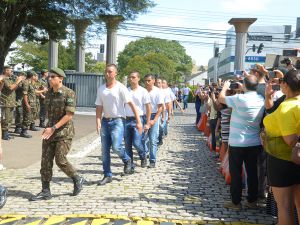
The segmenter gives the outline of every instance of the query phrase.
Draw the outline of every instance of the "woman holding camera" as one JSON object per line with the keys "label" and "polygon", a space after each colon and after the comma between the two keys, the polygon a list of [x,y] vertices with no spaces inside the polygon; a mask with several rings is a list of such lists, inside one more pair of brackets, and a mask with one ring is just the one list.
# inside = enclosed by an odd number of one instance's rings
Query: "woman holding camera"
{"label": "woman holding camera", "polygon": [[[300,165],[299,165],[291,161],[292,151],[293,147],[297,144],[300,134],[300,74],[295,70],[290,70],[284,77],[279,79],[280,86],[282,91],[285,95],[285,100],[280,104],[276,110],[264,118],[264,122],[266,134],[265,145],[265,149],[268,153],[267,168],[268,179],[274,195],[278,210],[278,225],[290,225],[295,224],[294,205],[296,205],[298,216],[300,213]],[[269,102],[270,102],[274,93],[271,85],[268,85],[266,89],[266,108],[270,108]]]}

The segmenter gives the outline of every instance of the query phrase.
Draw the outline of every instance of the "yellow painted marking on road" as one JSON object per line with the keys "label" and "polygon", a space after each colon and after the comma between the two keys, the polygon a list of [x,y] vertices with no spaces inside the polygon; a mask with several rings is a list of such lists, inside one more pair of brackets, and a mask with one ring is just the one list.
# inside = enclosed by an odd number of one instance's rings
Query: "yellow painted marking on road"
{"label": "yellow painted marking on road", "polygon": [[111,221],[108,219],[94,219],[91,224],[92,225],[100,225],[107,224]]}
{"label": "yellow painted marking on road", "polygon": [[119,217],[117,215],[109,214],[105,214],[101,217],[109,219],[116,219]]}
{"label": "yellow painted marking on road", "polygon": [[7,218],[3,220],[0,221],[0,224],[5,225],[9,225],[13,224],[22,219],[22,217],[16,217],[12,218]]}
{"label": "yellow painted marking on road", "polygon": [[154,222],[152,221],[139,220],[141,221],[137,221],[137,225],[154,225]]}
{"label": "yellow painted marking on road", "polygon": [[66,217],[62,216],[52,216],[43,224],[46,225],[54,225],[59,224],[65,221],[66,219]]}

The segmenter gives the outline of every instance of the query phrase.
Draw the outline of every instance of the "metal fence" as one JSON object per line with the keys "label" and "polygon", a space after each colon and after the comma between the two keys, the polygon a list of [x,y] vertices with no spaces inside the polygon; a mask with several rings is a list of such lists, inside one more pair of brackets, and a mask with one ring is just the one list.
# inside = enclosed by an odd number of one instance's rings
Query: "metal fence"
{"label": "metal fence", "polygon": [[75,72],[68,72],[66,73],[67,77],[64,81],[64,85],[70,88],[75,91],[77,98],[77,106],[80,107],[95,107],[95,103],[97,92],[98,87],[104,83],[104,76],[101,74],[79,73]]}

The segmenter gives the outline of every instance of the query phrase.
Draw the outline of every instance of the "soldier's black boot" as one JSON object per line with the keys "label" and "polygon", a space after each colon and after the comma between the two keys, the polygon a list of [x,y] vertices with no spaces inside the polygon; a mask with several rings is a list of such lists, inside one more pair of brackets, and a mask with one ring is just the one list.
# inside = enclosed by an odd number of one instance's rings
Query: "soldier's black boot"
{"label": "soldier's black boot", "polygon": [[5,140],[10,140],[10,138],[8,132],[9,131],[2,131],[2,139]]}
{"label": "soldier's black boot", "polygon": [[45,121],[41,120],[40,121],[39,127],[44,128],[46,128]]}
{"label": "soldier's black boot", "polygon": [[20,127],[16,127],[14,131],[14,133],[19,134],[21,134],[22,130],[22,128]]}
{"label": "soldier's black boot", "polygon": [[34,196],[33,196],[28,200],[33,201],[35,201],[48,200],[52,198],[52,197],[50,189],[50,182],[44,181],[42,181],[42,191],[38,194]]}
{"label": "soldier's black boot", "polygon": [[28,134],[27,129],[25,129],[23,128],[21,132],[20,137],[28,138],[32,138],[32,135]]}
{"label": "soldier's black boot", "polygon": [[39,131],[39,128],[36,127],[34,123],[30,124],[30,130],[35,131]]}
{"label": "soldier's black boot", "polygon": [[72,179],[74,183],[74,189],[72,195],[72,196],[76,196],[81,192],[83,188],[84,178],[77,175],[76,174],[73,178],[72,176]]}

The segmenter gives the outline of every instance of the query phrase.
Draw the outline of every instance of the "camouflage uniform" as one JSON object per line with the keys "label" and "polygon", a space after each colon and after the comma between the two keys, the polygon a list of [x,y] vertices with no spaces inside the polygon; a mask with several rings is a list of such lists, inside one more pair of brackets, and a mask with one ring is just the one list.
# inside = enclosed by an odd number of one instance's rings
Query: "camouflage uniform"
{"label": "camouflage uniform", "polygon": [[12,77],[7,77],[5,78],[4,79],[4,84],[1,95],[1,102],[3,106],[2,111],[1,123],[2,129],[3,132],[7,132],[10,128],[13,120],[13,111],[16,104],[16,98],[15,91],[10,89],[9,87],[15,83]]}
{"label": "camouflage uniform", "polygon": [[[39,99],[40,103],[40,110],[39,114],[40,122],[40,126],[44,124],[45,122],[46,117],[45,104],[45,99],[44,99],[40,97]],[[40,78],[42,79],[39,79],[40,84],[45,88],[48,88],[48,81],[46,79]]]}
{"label": "camouflage uniform", "polygon": [[[57,165],[67,176],[71,177],[75,177],[77,174],[75,169],[69,162],[66,157],[70,149],[72,140],[75,134],[73,122],[72,120],[67,123],[61,127],[57,129],[51,137],[47,140],[43,140],[42,149],[42,157],[41,168],[40,172],[42,181],[47,182],[51,181],[52,177],[52,171],[54,157]],[[72,90],[64,86],[62,86],[57,92],[53,92],[53,89],[50,89],[46,94],[45,99],[46,113],[48,120],[47,127],[52,127],[65,116],[67,111],[71,112],[75,112],[76,105],[75,94]]]}
{"label": "camouflage uniform", "polygon": [[23,115],[23,87],[24,81],[21,81],[18,86],[19,87],[15,90],[16,96],[16,104],[15,121],[16,129],[22,127]]}
{"label": "camouflage uniform", "polygon": [[33,122],[34,124],[34,119],[36,116],[36,98],[35,87],[31,80],[27,79],[24,81],[23,88],[23,95],[27,95],[29,104],[31,109],[31,111],[29,112],[23,100],[23,122],[22,127],[23,129],[27,129]]}
{"label": "camouflage uniform", "polygon": [[[34,119],[37,119],[40,111],[40,96],[36,96],[36,111],[35,109],[36,114]],[[37,83],[36,81],[34,85],[35,89],[35,90],[39,90],[43,89],[43,87],[41,83],[39,82],[41,81],[37,81]]]}

